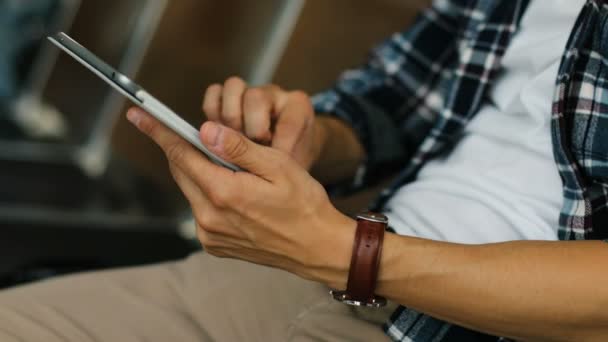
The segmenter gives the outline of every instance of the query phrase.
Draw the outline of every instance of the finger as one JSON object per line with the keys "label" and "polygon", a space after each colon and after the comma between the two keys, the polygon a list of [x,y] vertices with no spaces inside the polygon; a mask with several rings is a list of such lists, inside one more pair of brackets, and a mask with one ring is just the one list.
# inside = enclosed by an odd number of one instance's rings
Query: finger
{"label": "finger", "polygon": [[263,144],[266,144],[270,142],[272,138],[271,130],[271,114],[273,110],[273,102],[271,93],[261,88],[251,88],[246,91],[244,95],[243,105],[244,119],[244,131],[247,136],[253,140]]}
{"label": "finger", "polygon": [[273,181],[281,177],[280,168],[284,161],[282,156],[279,151],[257,144],[235,130],[226,127],[213,122],[205,122],[201,128],[201,140],[215,153],[221,158],[229,162],[236,164],[249,172],[269,181]]}
{"label": "finger", "polygon": [[300,92],[290,93],[290,99],[281,110],[281,114],[278,118],[276,123],[272,146],[273,147],[291,154],[310,122],[310,115],[312,108],[309,98],[305,93]]}
{"label": "finger", "polygon": [[173,178],[193,209],[198,207],[199,209],[207,207],[209,205],[208,200],[205,196],[201,191],[197,184],[183,171],[174,163],[169,163],[169,167]]}
{"label": "finger", "polygon": [[[214,242],[209,242],[210,238],[205,242],[207,245],[212,244],[217,247],[226,247],[230,246],[232,247],[245,246],[250,247],[249,238],[238,230],[228,225],[220,225],[212,222],[212,220],[207,217],[218,214],[211,214],[208,212],[204,213],[198,217],[196,222],[198,230],[202,231],[205,235],[213,238]],[[215,220],[218,222],[221,224],[221,220]],[[211,221],[211,223],[211,224],[206,223]]]}
{"label": "finger", "polygon": [[222,93],[222,98],[221,121],[223,123],[227,126],[232,128],[238,131],[242,131],[242,108],[243,96],[246,89],[246,83],[241,79],[237,77],[231,77],[225,82]]}
{"label": "finger", "polygon": [[231,243],[235,241],[230,238],[215,234],[210,232],[197,223],[196,231],[197,237],[203,248],[206,252],[214,256],[219,257],[225,257],[228,255],[226,249],[230,248],[230,247],[234,248]]}
{"label": "finger", "polygon": [[228,178],[235,173],[225,168],[217,166],[209,161],[203,154],[171,130],[141,109],[133,106],[128,112],[127,116],[129,120],[135,124],[138,129],[147,135],[161,147],[170,163],[178,167],[191,179],[198,185],[201,190],[207,197],[216,196],[218,192],[224,191],[226,192],[237,186],[234,182],[230,182]]}
{"label": "finger", "polygon": [[218,211],[213,206],[211,202],[200,189],[195,181],[190,178],[187,174],[174,164],[170,163],[170,168],[172,175],[178,186],[186,198],[190,205],[192,213],[197,223],[200,224],[204,222],[209,225],[213,224],[216,229],[219,225],[215,223],[218,220],[211,220],[208,218],[216,216],[215,211]]}
{"label": "finger", "polygon": [[225,242],[232,241],[233,245],[235,241],[243,239],[243,235],[239,230],[232,222],[231,218],[233,214],[229,211],[223,210],[215,207],[211,201],[200,190],[195,182],[190,177],[174,164],[170,164],[171,173],[190,204],[194,216],[198,225],[204,228],[207,232],[212,233],[218,237],[223,237]]}
{"label": "finger", "polygon": [[220,121],[220,116],[222,97],[222,93],[223,89],[222,85],[218,84],[213,84],[207,88],[203,101],[202,108],[203,111],[206,115],[208,120],[216,121]]}
{"label": "finger", "polygon": [[137,107],[131,107],[127,113],[127,118],[141,131],[148,136],[161,147],[167,156],[169,161],[181,167],[184,160],[197,160],[201,158],[200,153],[190,144],[170,129],[165,126],[142,109]]}

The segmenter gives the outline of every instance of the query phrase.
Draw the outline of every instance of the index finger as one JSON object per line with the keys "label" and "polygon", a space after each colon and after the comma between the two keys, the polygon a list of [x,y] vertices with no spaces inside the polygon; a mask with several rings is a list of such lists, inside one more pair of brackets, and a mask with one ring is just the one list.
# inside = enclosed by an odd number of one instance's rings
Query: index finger
{"label": "index finger", "polygon": [[230,180],[230,178],[234,178],[239,174],[229,170],[224,167],[216,165],[210,161],[197,149],[170,129],[165,126],[142,109],[134,107],[128,110],[127,116],[129,120],[141,131],[152,139],[163,151],[169,161],[177,166],[187,175],[196,182],[205,193],[216,193],[221,190],[224,191],[232,187],[236,187],[236,182]]}
{"label": "index finger", "polygon": [[[298,98],[294,101],[290,101],[285,104],[276,122],[274,135],[272,143],[272,147],[279,149],[285,152],[291,153],[301,137],[307,125],[307,121],[309,117],[309,113],[307,113],[313,109],[308,108],[307,102],[301,100],[306,100],[306,98]],[[295,96],[300,96],[302,95],[295,94]]]}

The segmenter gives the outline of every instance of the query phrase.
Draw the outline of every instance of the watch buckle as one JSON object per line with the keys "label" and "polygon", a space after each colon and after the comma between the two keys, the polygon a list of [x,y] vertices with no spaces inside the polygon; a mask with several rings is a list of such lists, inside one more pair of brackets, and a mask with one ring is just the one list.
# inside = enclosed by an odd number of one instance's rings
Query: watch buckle
{"label": "watch buckle", "polygon": [[366,301],[362,301],[351,299],[349,295],[345,292],[347,291],[330,290],[330,293],[334,299],[345,304],[356,306],[362,306],[375,308],[379,308],[384,306],[387,304],[387,300],[383,297],[379,296],[375,296],[370,300]]}

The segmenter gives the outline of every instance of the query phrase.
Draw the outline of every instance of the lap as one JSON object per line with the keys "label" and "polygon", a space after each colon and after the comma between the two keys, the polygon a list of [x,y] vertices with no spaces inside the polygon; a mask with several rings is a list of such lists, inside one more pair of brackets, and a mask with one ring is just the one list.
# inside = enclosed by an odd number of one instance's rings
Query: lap
{"label": "lap", "polygon": [[345,306],[330,299],[323,285],[304,280],[286,272],[240,261],[214,258],[204,253],[197,253],[182,261],[150,266],[92,273],[60,278],[28,286],[0,292],[0,341],[38,340],[51,342],[58,341],[196,341],[207,340],[212,341],[259,340],[267,341],[306,340],[371,340],[386,339],[380,328],[381,322],[391,313],[387,310],[373,313]]}

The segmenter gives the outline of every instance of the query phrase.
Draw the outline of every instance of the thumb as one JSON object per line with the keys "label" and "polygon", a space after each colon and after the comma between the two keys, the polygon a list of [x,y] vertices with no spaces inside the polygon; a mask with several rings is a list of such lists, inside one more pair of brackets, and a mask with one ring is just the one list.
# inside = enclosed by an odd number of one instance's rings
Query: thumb
{"label": "thumb", "polygon": [[277,173],[275,165],[278,158],[277,154],[272,149],[257,144],[250,140],[240,133],[228,127],[222,125],[215,122],[207,121],[202,125],[200,133],[201,140],[205,146],[209,148],[214,154],[228,162],[235,164],[248,171],[267,180],[275,178]]}

